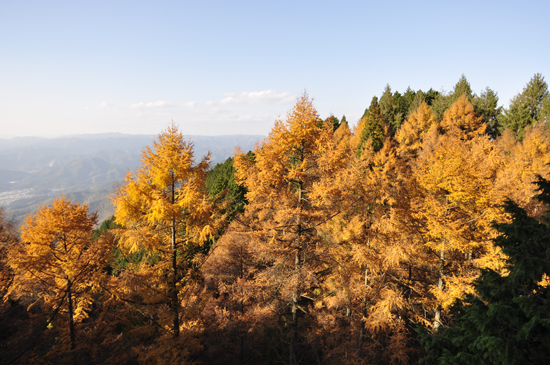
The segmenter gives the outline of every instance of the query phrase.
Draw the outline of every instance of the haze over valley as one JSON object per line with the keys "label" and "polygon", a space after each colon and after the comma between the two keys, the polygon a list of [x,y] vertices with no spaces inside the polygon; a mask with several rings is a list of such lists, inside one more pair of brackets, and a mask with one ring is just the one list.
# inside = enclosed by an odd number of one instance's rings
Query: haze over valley
{"label": "haze over valley", "polygon": [[[50,204],[53,198],[62,194],[81,203],[87,202],[91,211],[98,211],[100,222],[110,217],[113,213],[110,196],[117,183],[122,182],[128,170],[133,171],[141,164],[140,155],[143,148],[147,145],[151,146],[156,135],[135,135],[115,133],[102,134],[76,135],[53,138],[21,137],[0,140],[0,205],[21,224],[27,215],[35,212],[41,204]],[[258,135],[226,135],[222,136],[185,136],[195,143],[195,160],[199,159],[211,151],[211,167],[233,155],[235,146],[239,146],[246,151],[252,149],[255,143],[264,137]]]}

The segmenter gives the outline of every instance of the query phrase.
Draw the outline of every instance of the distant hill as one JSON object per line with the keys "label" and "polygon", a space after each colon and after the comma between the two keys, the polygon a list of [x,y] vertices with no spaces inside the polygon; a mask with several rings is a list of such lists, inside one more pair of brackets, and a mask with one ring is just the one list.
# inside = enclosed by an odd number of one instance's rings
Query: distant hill
{"label": "distant hill", "polygon": [[[114,185],[122,182],[127,171],[134,171],[141,164],[141,152],[145,146],[151,145],[156,135],[130,135],[114,133],[103,134],[79,135],[54,138],[22,137],[7,139],[0,139],[0,205],[19,221],[27,215],[36,211],[41,204],[49,204],[56,195],[63,194],[81,203],[87,202],[92,211],[98,210],[101,221],[110,217],[114,212],[109,198],[112,193]],[[184,136],[195,144],[194,151],[197,162],[210,151],[212,166],[233,155],[236,145],[245,151],[251,150],[257,142],[262,140],[265,136],[251,135],[227,135],[223,136]]]}

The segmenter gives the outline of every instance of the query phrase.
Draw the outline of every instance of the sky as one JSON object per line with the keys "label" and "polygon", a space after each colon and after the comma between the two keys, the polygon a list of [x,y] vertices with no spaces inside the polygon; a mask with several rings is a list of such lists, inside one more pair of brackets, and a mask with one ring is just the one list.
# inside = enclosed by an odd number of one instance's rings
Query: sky
{"label": "sky", "polygon": [[463,73],[476,94],[489,87],[498,93],[501,105],[507,106],[511,98],[520,92],[536,72],[550,80],[550,1],[368,1],[285,1],[158,1],[54,1],[1,0],[0,5],[0,137],[29,136],[47,137],[94,133],[158,134],[173,121],[185,135],[268,134],[277,118],[284,118],[299,96],[307,91],[322,118],[345,115],[350,124],[355,124],[374,96],[380,96],[388,84],[393,91],[404,92],[409,86],[413,89],[451,91]]}

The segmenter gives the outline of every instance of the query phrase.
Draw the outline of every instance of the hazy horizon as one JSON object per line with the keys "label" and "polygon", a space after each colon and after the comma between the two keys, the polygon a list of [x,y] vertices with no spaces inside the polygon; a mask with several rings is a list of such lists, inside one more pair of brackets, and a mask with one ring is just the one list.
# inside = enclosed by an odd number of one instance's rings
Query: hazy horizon
{"label": "hazy horizon", "polygon": [[[28,138],[47,139],[64,138],[86,136],[113,136],[117,135],[138,136],[150,136],[154,137],[158,135],[161,131],[159,129],[159,133],[155,134],[149,133],[129,133],[115,132],[93,133],[68,134],[64,135],[39,136],[35,135],[22,135],[6,136],[0,135],[0,139]],[[233,134],[215,134],[211,135],[205,134],[183,134],[184,138],[191,137],[212,137],[235,136],[253,136],[266,137],[266,135],[256,134],[237,133]]]}

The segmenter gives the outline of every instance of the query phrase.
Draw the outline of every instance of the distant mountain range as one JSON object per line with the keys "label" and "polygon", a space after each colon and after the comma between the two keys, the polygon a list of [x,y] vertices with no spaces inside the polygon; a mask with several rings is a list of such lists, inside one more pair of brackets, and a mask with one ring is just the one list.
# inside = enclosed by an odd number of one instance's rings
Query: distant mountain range
{"label": "distant mountain range", "polygon": [[[80,202],[88,204],[91,211],[98,211],[100,222],[114,214],[110,199],[114,186],[122,182],[128,170],[133,171],[141,164],[141,152],[145,146],[150,145],[157,135],[131,135],[110,133],[106,134],[76,135],[54,138],[20,137],[8,139],[0,139],[0,205],[19,222],[27,215],[35,212],[40,205],[50,203],[57,196],[61,194]],[[265,136],[253,135],[226,135],[222,136],[184,136],[194,143],[194,151],[197,162],[210,151],[212,167],[233,155],[236,146],[240,146],[243,151],[252,150],[256,142],[261,141]]]}

